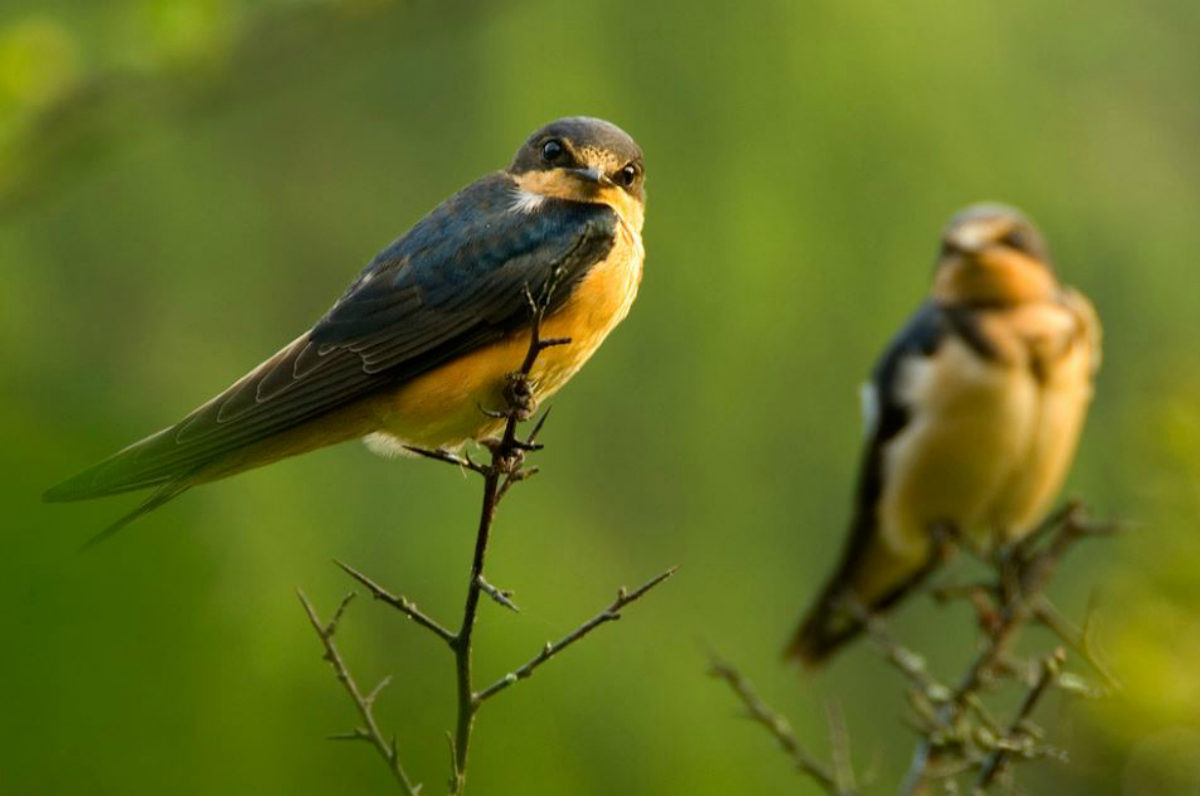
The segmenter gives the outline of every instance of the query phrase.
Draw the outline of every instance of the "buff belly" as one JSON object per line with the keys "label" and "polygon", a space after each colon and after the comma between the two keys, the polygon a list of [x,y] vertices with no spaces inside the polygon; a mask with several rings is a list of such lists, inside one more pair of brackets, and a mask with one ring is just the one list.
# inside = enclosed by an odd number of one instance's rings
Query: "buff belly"
{"label": "buff belly", "polygon": [[[503,423],[485,415],[479,408],[500,409],[504,407],[503,390],[508,375],[519,368],[531,343],[529,330],[522,330],[492,345],[459,358],[402,385],[397,391],[374,400],[371,408],[377,430],[365,438],[370,448],[382,453],[402,453],[404,444],[432,448],[455,448],[468,441],[497,434]],[[542,323],[542,337],[570,337],[571,343],[546,349],[539,355],[531,374],[536,399],[541,402],[554,394],[582,367],[616,325],[627,315],[640,283],[642,265],[641,246],[623,236],[604,261],[592,266],[565,303]]]}
{"label": "buff belly", "polygon": [[894,556],[911,561],[923,561],[929,550],[930,527],[944,522],[983,549],[1022,537],[1034,526],[1060,488],[1071,461],[1091,393],[1088,353],[1081,345],[1056,364],[1047,378],[1038,379],[1030,368],[984,360],[959,339],[952,339],[931,359],[912,362],[902,381],[905,404],[915,407],[911,422],[888,447],[884,463],[886,486],[879,507],[880,534]]}

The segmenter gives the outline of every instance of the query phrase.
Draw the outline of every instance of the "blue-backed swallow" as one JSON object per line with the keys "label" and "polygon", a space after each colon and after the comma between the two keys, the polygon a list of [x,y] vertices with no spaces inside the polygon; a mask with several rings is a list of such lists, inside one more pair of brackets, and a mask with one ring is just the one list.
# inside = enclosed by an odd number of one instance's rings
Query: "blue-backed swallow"
{"label": "blue-backed swallow", "polygon": [[569,343],[544,350],[530,374],[535,402],[551,396],[577,372],[630,309],[640,283],[643,262],[644,164],[642,151],[630,136],[608,121],[575,116],[553,122],[532,134],[506,169],[483,177],[444,201],[368,264],[331,309],[309,330],[179,422],[132,445],[45,493],[49,501],[70,501],[154,488],[144,503],[101,533],[103,537],[195,486],[339,442],[362,437],[375,451],[401,453],[406,445],[450,449],[495,435],[503,422],[480,410],[503,408],[506,376],[520,367],[528,347],[532,310],[528,298],[554,283],[542,330],[544,337],[569,338]]}
{"label": "blue-backed swallow", "polygon": [[795,633],[785,653],[809,666],[819,665],[862,630],[861,611],[880,612],[896,604],[941,562],[942,539],[955,539],[980,551],[994,551],[1020,540],[1035,528],[1068,472],[1092,394],[1093,378],[1100,362],[1100,327],[1093,307],[1083,295],[1057,281],[1042,234],[1019,211],[991,203],[969,207],[952,218],[944,232],[930,296],[886,349],[863,392],[866,438],[850,530],[838,567]]}

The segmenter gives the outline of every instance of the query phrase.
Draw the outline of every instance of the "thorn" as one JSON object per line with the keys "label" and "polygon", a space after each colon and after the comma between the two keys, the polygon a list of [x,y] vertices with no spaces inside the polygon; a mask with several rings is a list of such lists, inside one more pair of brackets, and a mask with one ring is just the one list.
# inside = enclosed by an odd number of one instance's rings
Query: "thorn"
{"label": "thorn", "polygon": [[448,746],[450,758],[450,765],[452,774],[451,785],[453,789],[461,775],[461,773],[458,768],[458,764],[456,756],[455,743],[454,738],[451,732],[447,729],[445,736]]}
{"label": "thorn", "polygon": [[477,404],[477,407],[480,412],[486,416],[495,419],[506,419],[510,416],[508,411],[493,410],[485,408],[482,404]]}
{"label": "thorn", "polygon": [[364,701],[368,706],[372,706],[380,692],[391,682],[391,675],[386,675],[364,699]]}
{"label": "thorn", "polygon": [[369,732],[362,728],[355,728],[354,730],[342,733],[335,734],[327,736],[327,740],[336,741],[359,741],[370,740]]}
{"label": "thorn", "polygon": [[552,407],[548,406],[537,421],[525,442],[532,444],[540,433],[544,426],[551,412]]}
{"label": "thorn", "polygon": [[325,637],[330,638],[335,634],[338,625],[343,616],[346,609],[355,596],[355,592],[349,592],[342,600],[330,621],[325,627],[323,631]]}
{"label": "thorn", "polygon": [[519,613],[521,609],[510,599],[514,592],[510,590],[499,589],[485,580],[483,576],[479,575],[476,580],[478,587],[498,604],[514,612]]}
{"label": "thorn", "polygon": [[514,472],[509,476],[508,481],[511,485],[517,483],[527,480],[540,472],[540,468],[534,466],[520,469]]}

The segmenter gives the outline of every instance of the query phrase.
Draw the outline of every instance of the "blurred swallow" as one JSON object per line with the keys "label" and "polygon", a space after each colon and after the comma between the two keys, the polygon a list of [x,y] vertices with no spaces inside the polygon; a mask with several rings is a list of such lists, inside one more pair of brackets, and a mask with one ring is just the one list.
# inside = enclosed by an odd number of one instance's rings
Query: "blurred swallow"
{"label": "blurred swallow", "polygon": [[860,467],[853,518],[839,566],[800,625],[785,653],[807,665],[819,665],[863,629],[854,607],[875,613],[892,607],[940,563],[940,532],[985,552],[1019,540],[1036,526],[1068,472],[1091,397],[1093,378],[1100,361],[1100,326],[1093,307],[1083,295],[1057,282],[1042,235],[1019,211],[1000,205],[980,203],[953,216],[944,233],[930,297],[891,343],[862,391],[867,442]]}
{"label": "blurred swallow", "polygon": [[179,422],[128,447],[44,494],[47,501],[74,501],[151,488],[156,490],[136,509],[102,532],[101,539],[194,486],[329,445],[361,437],[377,452],[403,453],[406,445],[450,449],[494,435],[503,423],[480,410],[505,407],[502,392],[507,374],[519,368],[526,353],[532,314],[525,291],[538,295],[556,271],[559,275],[542,329],[544,337],[570,337],[570,343],[544,350],[531,373],[535,401],[549,398],[575,374],[630,309],[640,282],[643,262],[644,164],[641,148],[623,130],[601,119],[573,117],[555,121],[531,135],[505,170],[486,175],[443,202],[369,263],[332,308],[308,331]]}

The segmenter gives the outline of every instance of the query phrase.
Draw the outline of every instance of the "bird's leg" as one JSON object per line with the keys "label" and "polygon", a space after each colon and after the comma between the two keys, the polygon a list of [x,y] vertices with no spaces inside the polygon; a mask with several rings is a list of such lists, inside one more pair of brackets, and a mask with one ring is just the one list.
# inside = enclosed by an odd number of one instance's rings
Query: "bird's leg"
{"label": "bird's leg", "polygon": [[511,413],[521,422],[528,420],[536,411],[537,405],[533,383],[528,374],[518,371],[507,375],[503,395]]}
{"label": "bird's leg", "polygon": [[932,543],[931,559],[939,564],[949,561],[953,556],[959,545],[969,546],[969,542],[965,539],[955,523],[945,520],[938,520],[929,524],[929,532]]}

